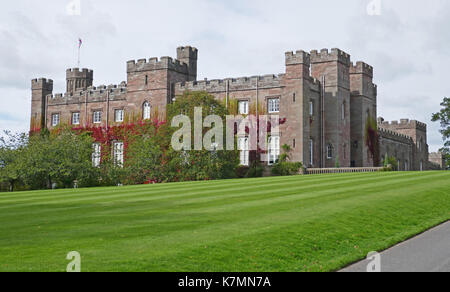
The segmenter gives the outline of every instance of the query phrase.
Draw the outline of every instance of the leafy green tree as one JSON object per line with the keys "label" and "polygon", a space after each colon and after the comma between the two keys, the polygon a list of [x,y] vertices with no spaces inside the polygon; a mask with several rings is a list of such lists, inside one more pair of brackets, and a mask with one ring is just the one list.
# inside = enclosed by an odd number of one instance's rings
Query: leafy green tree
{"label": "leafy green tree", "polygon": [[450,98],[447,97],[446,96],[441,104],[441,108],[440,112],[433,114],[432,121],[435,122],[440,122],[441,126],[441,131],[440,131],[443,137],[444,142],[444,146],[445,147],[440,150],[445,156],[447,166],[450,167]]}
{"label": "leafy green tree", "polygon": [[92,166],[92,161],[91,159],[93,138],[87,133],[77,134],[66,128],[62,128],[53,133],[44,131],[39,134],[30,136],[28,145],[22,155],[20,160],[25,182],[33,188],[51,188],[54,183],[67,188],[72,186],[76,180],[80,186],[90,186],[94,182],[98,180],[98,170]]}
{"label": "leafy green tree", "polygon": [[128,175],[128,183],[137,184],[156,182],[161,182],[165,180],[164,175],[164,167],[163,158],[167,148],[167,144],[171,142],[164,138],[163,133],[152,126],[151,129],[147,128],[145,132],[141,132],[134,136],[127,149],[127,158],[125,162],[125,168]]}
{"label": "leafy green tree", "polygon": [[5,131],[3,136],[0,139],[0,183],[7,183],[9,186],[9,191],[14,191],[16,184],[20,182],[23,176],[20,160],[26,146],[28,138],[26,134],[13,134],[9,131]]}
{"label": "leafy green tree", "polygon": [[[216,115],[220,117],[223,123],[225,123],[228,112],[226,107],[212,96],[206,92],[186,92],[181,96],[177,97],[176,101],[168,106],[167,113],[169,124],[166,126],[169,127],[173,118],[181,114],[189,117],[191,124],[191,133],[192,141],[189,141],[192,150],[188,151],[175,151],[172,147],[168,147],[165,159],[164,171],[165,181],[172,181],[208,180],[217,179],[235,178],[239,162],[238,151],[215,150],[209,151],[204,148],[209,145],[204,145],[203,150],[194,150],[194,112],[195,107],[202,107],[202,120],[204,121],[207,116],[212,115]],[[167,129],[169,139],[177,129],[173,128]],[[226,136],[225,127],[223,127],[223,140],[225,146],[226,144]],[[209,129],[203,127],[202,138]],[[220,125],[213,125],[216,127]]]}

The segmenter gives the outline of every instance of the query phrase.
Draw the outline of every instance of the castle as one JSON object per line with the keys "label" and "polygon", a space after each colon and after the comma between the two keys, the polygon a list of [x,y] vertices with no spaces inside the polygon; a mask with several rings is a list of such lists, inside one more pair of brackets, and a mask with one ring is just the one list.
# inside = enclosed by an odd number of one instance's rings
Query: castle
{"label": "castle", "polygon": [[[305,166],[314,168],[351,167],[369,167],[378,166],[386,155],[397,158],[400,170],[424,170],[430,168],[427,140],[427,124],[404,119],[397,122],[386,122],[381,118],[377,118],[377,87],[373,82],[373,67],[363,62],[352,63],[350,55],[338,49],[307,52],[301,51],[285,53],[286,72],[282,74],[205,81],[197,81],[197,71],[198,49],[188,46],[177,48],[177,59],[168,57],[145,59],[127,62],[127,81],[117,85],[93,87],[93,70],[68,69],[66,73],[66,94],[53,94],[53,81],[44,78],[32,80],[32,93],[31,130],[55,127],[64,122],[72,125],[95,126],[117,125],[127,121],[126,116],[144,120],[165,112],[166,106],[186,91],[206,91],[228,105],[233,100],[238,103],[239,114],[249,114],[249,107],[262,108],[260,114],[277,115],[286,119],[286,123],[280,126],[280,136],[269,141],[269,164],[275,162],[280,154],[280,145],[289,144],[292,149],[291,160],[303,162]],[[376,153],[367,146],[367,126],[372,119],[378,126],[379,145]],[[241,155],[242,164],[248,164],[245,155]]]}

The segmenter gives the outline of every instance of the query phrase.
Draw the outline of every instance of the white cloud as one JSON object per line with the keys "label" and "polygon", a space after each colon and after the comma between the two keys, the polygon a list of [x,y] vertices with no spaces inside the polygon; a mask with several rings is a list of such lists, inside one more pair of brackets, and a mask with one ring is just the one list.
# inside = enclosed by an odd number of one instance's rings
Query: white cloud
{"label": "white cloud", "polygon": [[443,97],[449,95],[450,87],[445,70],[450,66],[449,44],[450,6],[447,0],[415,1],[398,0],[394,1],[382,0],[381,16],[367,16],[366,7],[370,0],[348,0],[344,3],[332,0],[310,1],[289,0],[269,1],[247,0],[176,0],[158,1],[138,0],[125,2],[117,0],[82,0],[81,16],[68,16],[65,9],[70,0],[16,0],[4,3],[0,12],[0,88],[2,92],[0,99],[0,130],[8,128],[27,130],[29,121],[30,93],[30,80],[41,76],[55,80],[55,92],[64,91],[65,69],[77,65],[77,39],[83,37],[82,66],[94,69],[95,84],[118,83],[126,79],[125,65],[127,60],[175,54],[175,47],[189,44],[199,48],[199,79],[233,77],[284,72],[284,51],[302,49],[306,50],[339,47],[351,54],[354,61],[363,60],[375,67],[375,81],[379,87],[379,112],[387,119],[399,119],[405,117],[419,119],[429,124],[429,142],[433,151],[441,145],[438,127],[430,122],[431,112],[439,110],[439,104]]}

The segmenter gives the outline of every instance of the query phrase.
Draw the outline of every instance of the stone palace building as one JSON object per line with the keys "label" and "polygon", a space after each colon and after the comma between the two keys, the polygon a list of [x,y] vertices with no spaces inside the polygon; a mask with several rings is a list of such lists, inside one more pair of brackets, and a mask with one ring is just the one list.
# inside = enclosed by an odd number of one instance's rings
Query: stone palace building
{"label": "stone palace building", "polygon": [[[363,62],[352,63],[350,55],[339,49],[289,52],[285,54],[286,69],[284,74],[197,81],[197,71],[198,49],[189,46],[177,48],[177,59],[168,57],[145,59],[127,62],[127,81],[117,85],[103,86],[93,86],[93,70],[68,69],[66,73],[66,94],[53,94],[53,81],[45,78],[32,80],[32,96],[31,129],[53,128],[63,123],[79,126],[95,126],[102,127],[127,123],[127,116],[145,120],[157,113],[164,113],[167,105],[186,91],[206,91],[227,104],[233,100],[238,103],[239,114],[249,114],[249,109],[259,104],[263,110],[259,114],[278,115],[287,122],[280,126],[280,137],[270,137],[269,148],[269,165],[275,161],[283,144],[292,146],[292,160],[301,162],[308,167],[319,168],[348,167],[377,167],[386,155],[397,158],[400,170],[424,170],[430,167],[427,140],[427,125],[417,121],[405,120],[387,122],[377,116],[377,87],[373,82],[373,67]],[[370,119],[378,124],[379,148],[376,159],[366,145],[366,126]],[[241,156],[242,164],[248,164],[245,153]],[[119,151],[123,151],[123,147],[115,147]]]}

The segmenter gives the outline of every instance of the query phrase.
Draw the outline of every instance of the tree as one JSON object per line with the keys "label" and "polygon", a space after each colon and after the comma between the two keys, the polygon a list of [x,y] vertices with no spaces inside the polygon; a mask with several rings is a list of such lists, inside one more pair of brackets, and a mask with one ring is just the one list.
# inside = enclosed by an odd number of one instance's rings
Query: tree
{"label": "tree", "polygon": [[5,131],[4,136],[0,137],[0,182],[7,183],[9,186],[9,191],[14,191],[16,184],[21,180],[22,176],[22,171],[20,163],[20,158],[22,155],[27,144],[28,138],[26,134],[13,134],[9,131]]}
{"label": "tree", "polygon": [[39,134],[33,135],[29,138],[29,142],[25,150],[21,155],[20,162],[24,176],[24,181],[34,189],[45,188],[43,187],[51,188],[54,183],[64,187],[72,187],[75,180],[81,186],[89,186],[98,179],[98,170],[92,166],[92,161],[91,159],[93,138],[87,133],[78,134],[67,128],[61,128],[53,132],[43,131]]}
{"label": "tree", "polygon": [[[181,181],[221,179],[232,178],[236,176],[236,170],[239,164],[238,151],[214,150],[205,150],[205,147],[209,147],[214,145],[204,145],[203,150],[194,150],[194,139],[190,139],[191,151],[175,151],[173,147],[169,147],[165,156],[164,175],[166,181]],[[167,135],[170,139],[177,129],[169,127],[173,118],[182,114],[190,118],[191,129],[191,137],[194,138],[194,116],[196,107],[202,107],[202,122],[207,116],[214,115],[218,115],[225,123],[228,112],[226,107],[207,92],[186,92],[181,96],[177,97],[173,104],[168,105],[167,111],[168,121]],[[202,138],[210,129],[202,127]],[[224,145],[226,145],[226,140],[225,127],[223,127],[223,133]],[[220,125],[214,125],[215,128]]]}
{"label": "tree", "polygon": [[440,150],[445,156],[447,166],[450,167],[450,98],[447,97],[446,96],[441,104],[441,108],[440,112],[433,114],[432,121],[436,122],[440,121],[441,127],[440,133],[442,134],[444,143],[444,147]]}
{"label": "tree", "polygon": [[163,158],[166,151],[169,140],[164,137],[164,130],[156,128],[154,124],[149,123],[146,127],[141,128],[131,140],[127,149],[127,158],[125,162],[125,167],[128,177],[127,179],[129,183],[136,184],[151,183],[162,182],[164,179],[164,167]]}

